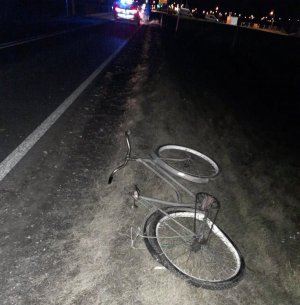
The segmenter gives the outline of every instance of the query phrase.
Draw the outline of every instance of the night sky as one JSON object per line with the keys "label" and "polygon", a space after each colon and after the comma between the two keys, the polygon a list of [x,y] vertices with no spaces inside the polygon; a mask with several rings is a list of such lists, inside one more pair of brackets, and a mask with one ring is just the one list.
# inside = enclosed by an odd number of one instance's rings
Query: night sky
{"label": "night sky", "polygon": [[[290,18],[295,21],[300,18],[300,0],[168,0],[169,3],[174,2],[179,3],[180,1],[184,4],[188,3],[189,7],[192,8],[198,7],[199,11],[206,10],[213,10],[218,6],[220,12],[231,12],[249,16],[252,14],[256,17],[260,18],[269,14],[271,10],[274,10],[277,19],[280,17],[286,20]],[[66,3],[70,4],[73,0],[0,0],[0,21],[6,19],[12,18],[16,15],[21,18],[27,14],[43,14],[48,13],[53,16],[65,13],[65,7]],[[101,3],[106,4],[112,3],[115,0],[74,0],[78,15],[79,14],[85,11],[80,9],[83,7],[92,7],[98,10]]]}
{"label": "night sky", "polygon": [[[285,18],[300,18],[300,0],[187,0],[193,8],[193,6],[209,9],[214,9],[217,5],[221,11],[231,11],[240,13],[251,14],[257,14],[261,16],[264,16],[274,9],[277,16]],[[182,0],[183,4],[186,1]]]}

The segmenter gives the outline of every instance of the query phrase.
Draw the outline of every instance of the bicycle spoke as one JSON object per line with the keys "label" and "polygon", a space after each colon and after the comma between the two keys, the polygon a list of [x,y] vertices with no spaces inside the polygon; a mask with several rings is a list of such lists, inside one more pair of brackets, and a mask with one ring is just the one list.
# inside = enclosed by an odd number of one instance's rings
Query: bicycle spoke
{"label": "bicycle spoke", "polygon": [[[156,226],[156,234],[158,244],[161,250],[160,256],[165,257],[176,269],[192,278],[207,282],[217,282],[227,278],[235,274],[238,267],[237,261],[232,252],[228,249],[226,244],[213,232],[209,241],[203,243],[194,236],[184,236],[185,231],[183,228],[190,230],[193,226],[194,219],[195,215],[193,209],[190,209],[191,212],[175,212],[168,215],[161,214],[161,219]],[[202,236],[205,231],[210,230],[211,222],[207,223],[207,218],[203,219],[203,214],[197,212],[197,226],[201,232],[197,232]]]}
{"label": "bicycle spoke", "polygon": [[214,177],[219,173],[219,169],[216,163],[211,159],[205,155],[192,149],[180,146],[174,145],[167,145],[160,148],[157,153],[158,155],[159,164],[167,170],[172,172],[174,174],[188,180],[196,182],[201,182],[200,178],[210,178]]}
{"label": "bicycle spoke", "polygon": [[[189,252],[191,252],[191,250],[190,249],[186,249],[181,253],[175,255],[177,256],[173,257],[172,255],[172,259],[175,260],[181,257],[185,254]],[[169,250],[171,249],[168,249],[167,252],[171,252]]]}

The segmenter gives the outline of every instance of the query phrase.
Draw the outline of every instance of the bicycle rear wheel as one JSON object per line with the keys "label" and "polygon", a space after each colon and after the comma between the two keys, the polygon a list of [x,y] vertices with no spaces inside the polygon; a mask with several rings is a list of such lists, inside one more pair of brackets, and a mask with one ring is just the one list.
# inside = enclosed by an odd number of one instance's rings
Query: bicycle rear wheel
{"label": "bicycle rear wheel", "polygon": [[185,179],[192,182],[201,183],[207,182],[211,179],[215,178],[220,172],[219,167],[216,162],[204,154],[192,149],[185,147],[177,145],[164,145],[157,149],[154,155],[154,159],[157,164],[174,175]]}
{"label": "bicycle rear wheel", "polygon": [[[159,209],[151,215],[145,223],[144,232],[149,238],[145,238],[146,245],[152,256],[168,269],[186,280],[195,286],[215,290],[229,288],[235,285],[241,277],[244,269],[244,261],[238,250],[226,235],[214,224],[207,218],[206,220],[203,213],[199,211],[195,214],[193,208],[179,207],[165,209],[163,214]],[[198,228],[203,227],[203,224],[212,230],[207,241],[199,242],[191,232],[193,232],[195,217]]]}

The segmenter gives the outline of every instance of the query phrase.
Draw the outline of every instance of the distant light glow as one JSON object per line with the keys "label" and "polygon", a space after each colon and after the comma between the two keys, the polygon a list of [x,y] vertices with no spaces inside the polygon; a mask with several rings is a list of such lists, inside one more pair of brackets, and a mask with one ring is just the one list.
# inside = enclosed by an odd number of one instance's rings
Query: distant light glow
{"label": "distant light glow", "polygon": [[131,5],[133,2],[133,0],[122,0],[119,2],[123,5]]}
{"label": "distant light glow", "polygon": [[[272,29],[273,23],[280,31],[280,27],[285,23],[289,23],[296,22],[298,27],[300,20],[299,16],[282,16],[279,11],[279,8],[270,7],[265,10],[265,16],[250,12],[247,14],[237,11],[225,9],[223,10],[220,6],[219,0],[214,6],[208,7],[201,7],[202,11],[198,11],[199,13],[202,12],[202,16],[197,16],[204,18],[208,15],[212,15],[218,18],[222,22],[226,23],[226,18],[230,16],[241,19],[240,20],[249,27],[262,28],[267,28]],[[167,7],[169,13],[174,13],[178,12],[181,8],[185,8],[187,1],[180,1],[172,0],[168,2]],[[190,11],[195,15],[197,11],[196,7],[190,7]],[[118,0],[124,3],[130,3],[136,0]],[[157,9],[161,9],[162,5],[157,4]],[[155,3],[158,1],[151,0],[147,1]],[[255,9],[255,7],[252,8]]]}

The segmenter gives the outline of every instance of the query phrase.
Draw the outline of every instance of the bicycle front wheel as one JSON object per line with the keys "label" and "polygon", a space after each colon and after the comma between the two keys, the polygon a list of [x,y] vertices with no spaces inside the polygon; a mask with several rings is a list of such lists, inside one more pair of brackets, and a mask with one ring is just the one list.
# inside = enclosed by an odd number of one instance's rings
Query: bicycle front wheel
{"label": "bicycle front wheel", "polygon": [[[150,238],[145,240],[148,249],[153,256],[157,260],[168,269],[174,272],[195,286],[215,290],[229,288],[235,285],[242,275],[244,268],[244,261],[238,250],[226,235],[214,224],[199,211],[195,214],[193,208],[179,207],[165,209],[163,212],[159,210],[152,214],[145,223],[144,234]],[[195,226],[196,221],[196,228],[202,228],[206,225],[211,232],[207,241],[199,241],[197,234],[193,234]]]}
{"label": "bicycle front wheel", "polygon": [[154,155],[154,159],[157,164],[174,175],[193,182],[200,183],[208,182],[209,180],[214,178],[218,175],[220,171],[219,167],[216,162],[209,157],[204,154],[197,151],[193,149],[177,145],[164,145],[157,149]]}

